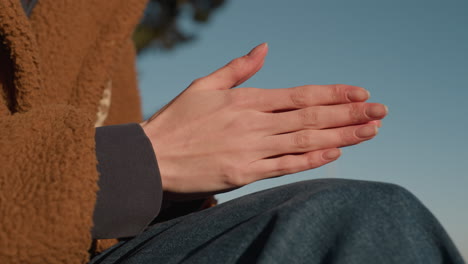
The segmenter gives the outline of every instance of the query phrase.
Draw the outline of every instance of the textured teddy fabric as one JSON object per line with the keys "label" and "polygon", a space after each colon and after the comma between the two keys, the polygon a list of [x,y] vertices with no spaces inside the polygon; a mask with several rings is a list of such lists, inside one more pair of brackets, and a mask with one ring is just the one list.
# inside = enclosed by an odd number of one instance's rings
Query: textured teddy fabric
{"label": "textured teddy fabric", "polygon": [[134,52],[130,37],[146,3],[142,0],[125,0],[103,1],[93,0],[65,1],[41,0],[37,4],[28,20],[19,0],[0,0],[0,207],[0,263],[86,263],[89,259],[88,250],[91,244],[92,217],[96,199],[98,175],[94,141],[94,132],[101,101],[106,87],[111,87],[111,102],[104,125],[142,121],[134,68]]}

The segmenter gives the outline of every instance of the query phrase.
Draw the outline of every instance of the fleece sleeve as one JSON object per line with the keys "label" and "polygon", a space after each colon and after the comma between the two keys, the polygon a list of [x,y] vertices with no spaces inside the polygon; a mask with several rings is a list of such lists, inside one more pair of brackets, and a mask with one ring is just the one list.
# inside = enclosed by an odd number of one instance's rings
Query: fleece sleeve
{"label": "fleece sleeve", "polygon": [[[112,79],[115,68],[146,4],[146,0],[89,1],[67,1],[61,5],[51,0],[39,1],[28,20],[19,0],[0,0],[0,53],[4,55],[0,62],[0,263],[56,263],[84,264],[89,262],[89,250],[92,245],[92,231],[99,176],[95,145],[95,126],[100,99],[106,86],[116,81]],[[125,74],[134,75],[129,69]],[[118,112],[125,112],[126,106]]]}
{"label": "fleece sleeve", "polygon": [[120,125],[106,126],[97,128],[95,137],[96,143],[96,154],[98,161],[98,169],[100,176],[98,183],[99,189],[93,217],[94,224],[91,235],[96,239],[119,238],[135,236],[142,232],[156,216],[160,210],[162,197],[162,186],[156,159],[151,143],[139,124],[134,123]]}
{"label": "fleece sleeve", "polygon": [[26,112],[0,116],[0,263],[86,263],[88,256],[86,249],[90,248],[92,219],[97,187],[98,174],[96,164],[93,122],[77,108],[64,105],[39,106]]}

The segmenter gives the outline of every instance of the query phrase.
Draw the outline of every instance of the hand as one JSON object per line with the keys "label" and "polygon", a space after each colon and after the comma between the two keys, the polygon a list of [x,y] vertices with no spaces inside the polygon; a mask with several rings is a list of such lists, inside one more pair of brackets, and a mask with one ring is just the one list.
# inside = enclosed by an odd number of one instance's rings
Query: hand
{"label": "hand", "polygon": [[370,94],[363,88],[347,85],[308,85],[283,89],[233,88],[253,76],[262,66],[268,49],[265,43],[253,49],[249,54],[236,59],[208,76],[196,80],[182,93],[149,120],[141,124],[151,141],[155,151],[161,173],[163,188],[166,192],[190,196],[202,196],[231,190],[262,179],[294,173],[319,167],[335,160],[341,155],[340,147],[357,144],[372,138],[377,134],[377,127],[388,111],[383,104],[365,103]]}

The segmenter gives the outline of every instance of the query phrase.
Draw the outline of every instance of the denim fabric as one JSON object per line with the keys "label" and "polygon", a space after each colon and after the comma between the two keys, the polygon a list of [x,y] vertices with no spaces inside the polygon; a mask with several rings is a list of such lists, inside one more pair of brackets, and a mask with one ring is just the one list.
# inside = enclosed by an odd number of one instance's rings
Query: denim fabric
{"label": "denim fabric", "polygon": [[390,184],[372,182],[336,179],[325,179],[295,183],[251,194],[200,212],[194,213],[152,226],[139,236],[120,243],[95,257],[90,263],[126,263],[260,263],[264,264],[285,263],[342,263],[351,264],[374,263],[385,264],[389,263],[400,264],[464,263],[458,251],[442,227],[430,212],[410,193],[401,187]]}

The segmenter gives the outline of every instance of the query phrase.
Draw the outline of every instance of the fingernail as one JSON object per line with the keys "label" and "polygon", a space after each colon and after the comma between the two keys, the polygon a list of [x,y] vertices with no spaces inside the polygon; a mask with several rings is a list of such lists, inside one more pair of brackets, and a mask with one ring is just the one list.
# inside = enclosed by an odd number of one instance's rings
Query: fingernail
{"label": "fingernail", "polygon": [[378,129],[377,126],[373,125],[369,125],[360,128],[356,130],[355,135],[360,138],[366,138],[371,137],[377,134],[378,133]]}
{"label": "fingernail", "polygon": [[370,95],[370,94],[367,90],[361,89],[354,89],[356,90],[352,90],[347,93],[347,97],[350,101],[357,102],[365,101],[365,100],[369,99]]}
{"label": "fingernail", "polygon": [[338,158],[341,154],[341,150],[339,149],[331,149],[333,150],[326,151],[322,156],[324,160],[333,160]]}
{"label": "fingernail", "polygon": [[263,43],[257,46],[250,51],[247,55],[247,56],[251,56],[253,57],[260,53],[260,51],[261,51],[269,45],[265,42],[266,43]]}
{"label": "fingernail", "polygon": [[369,105],[366,110],[366,115],[371,118],[380,118],[384,117],[387,113],[388,112],[388,108],[384,105],[378,104],[371,104],[373,105]]}

